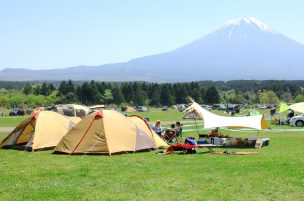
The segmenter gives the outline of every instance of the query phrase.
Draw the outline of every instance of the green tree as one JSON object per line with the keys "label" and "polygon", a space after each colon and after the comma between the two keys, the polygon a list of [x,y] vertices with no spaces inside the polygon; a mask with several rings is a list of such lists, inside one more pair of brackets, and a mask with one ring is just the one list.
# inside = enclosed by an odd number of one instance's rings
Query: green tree
{"label": "green tree", "polygon": [[175,88],[174,92],[175,98],[176,103],[178,104],[182,104],[186,102],[186,97],[190,95],[188,90],[186,84],[178,84],[173,88]]}
{"label": "green tree", "polygon": [[300,94],[296,95],[295,100],[295,102],[304,102],[304,87],[300,87],[299,93]]}
{"label": "green tree", "polygon": [[125,101],[131,104],[132,104],[132,101],[135,93],[131,83],[127,83],[123,86],[122,91],[122,92],[125,98]]}
{"label": "green tree", "polygon": [[54,86],[51,82],[48,86],[50,94],[56,90],[55,86]]}
{"label": "green tree", "polygon": [[208,104],[215,104],[220,102],[220,96],[218,91],[215,86],[212,86],[208,88],[206,92],[204,102],[206,102]]}
{"label": "green tree", "polygon": [[24,102],[25,98],[20,95],[15,95],[9,98],[9,105],[12,107],[23,107],[25,105]]}
{"label": "green tree", "polygon": [[34,89],[33,93],[36,95],[40,95],[41,93],[41,86],[39,85],[37,85]]}
{"label": "green tree", "polygon": [[145,92],[144,92],[140,86],[136,86],[135,89],[133,100],[134,104],[139,105],[146,105],[147,103],[147,96]]}
{"label": "green tree", "polygon": [[206,90],[203,86],[200,90],[200,92],[201,98],[200,96],[202,103],[204,103],[206,94]]}
{"label": "green tree", "polygon": [[125,100],[125,99],[122,92],[121,88],[119,86],[115,86],[113,89],[112,93],[113,95],[113,103],[117,104],[118,105],[126,101]]}
{"label": "green tree", "polygon": [[58,96],[63,96],[67,94],[68,92],[67,88],[67,84],[66,81],[62,81],[59,86],[58,89]]}
{"label": "green tree", "polygon": [[70,79],[68,82],[69,83],[67,83],[65,88],[66,92],[67,93],[72,92],[70,93],[75,93],[75,88],[73,83]]}
{"label": "green tree", "polygon": [[105,103],[110,104],[113,99],[113,95],[111,90],[110,89],[106,89],[105,88],[104,93],[102,97]]}
{"label": "green tree", "polygon": [[89,87],[89,95],[90,99],[89,104],[98,104],[102,101],[102,97],[98,90],[96,83],[95,84],[94,80],[92,80]]}
{"label": "green tree", "polygon": [[295,97],[295,102],[304,102],[304,94],[300,94]]}
{"label": "green tree", "polygon": [[44,82],[41,87],[40,94],[44,96],[48,96],[50,94],[48,84],[47,86],[46,82]]}
{"label": "green tree", "polygon": [[0,105],[4,107],[9,107],[10,103],[9,102],[9,98],[6,93],[0,93]]}
{"label": "green tree", "polygon": [[279,99],[276,93],[270,90],[263,90],[259,92],[259,97],[260,103],[268,104],[271,103],[279,103]]}
{"label": "green tree", "polygon": [[88,82],[84,82],[81,87],[80,86],[77,96],[78,94],[78,97],[81,101],[81,103],[86,104],[88,104],[90,100],[91,96],[90,98],[90,86]]}
{"label": "green tree", "polygon": [[161,103],[162,105],[171,106],[173,103],[173,98],[170,92],[169,88],[167,84],[163,85],[163,86],[161,90]]}
{"label": "green tree", "polygon": [[33,91],[32,84],[28,83],[24,86],[23,93],[26,95],[28,95],[32,93]]}
{"label": "green tree", "polygon": [[150,100],[150,105],[156,106],[160,106],[161,104],[161,93],[160,88],[158,84],[153,84],[148,92],[148,96]]}

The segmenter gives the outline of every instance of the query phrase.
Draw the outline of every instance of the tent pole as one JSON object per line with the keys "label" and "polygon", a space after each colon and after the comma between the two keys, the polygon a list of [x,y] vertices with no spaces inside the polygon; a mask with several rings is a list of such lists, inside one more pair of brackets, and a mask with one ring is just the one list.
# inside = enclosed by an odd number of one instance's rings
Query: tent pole
{"label": "tent pole", "polygon": [[196,128],[197,132],[198,136],[199,134],[199,132],[198,127],[196,122],[196,118],[194,118]]}

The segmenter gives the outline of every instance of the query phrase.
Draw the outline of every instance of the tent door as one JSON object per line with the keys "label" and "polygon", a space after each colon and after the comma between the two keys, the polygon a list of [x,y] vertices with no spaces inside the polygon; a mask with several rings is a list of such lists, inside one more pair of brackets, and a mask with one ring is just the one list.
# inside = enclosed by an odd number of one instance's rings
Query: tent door
{"label": "tent door", "polygon": [[23,145],[27,144],[30,140],[34,132],[34,128],[32,124],[30,122],[29,125],[28,123],[20,133],[16,140],[15,144],[18,145]]}
{"label": "tent door", "polygon": [[156,146],[154,142],[149,138],[147,134],[138,128],[137,129],[136,136],[136,140],[135,151],[139,150],[143,150],[148,149],[156,148]]}

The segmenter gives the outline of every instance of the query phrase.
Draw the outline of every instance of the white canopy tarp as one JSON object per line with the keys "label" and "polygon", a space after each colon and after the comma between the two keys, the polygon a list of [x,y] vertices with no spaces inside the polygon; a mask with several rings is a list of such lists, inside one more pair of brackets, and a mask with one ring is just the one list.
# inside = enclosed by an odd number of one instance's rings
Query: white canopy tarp
{"label": "white canopy tarp", "polygon": [[267,129],[269,128],[265,120],[263,115],[250,116],[242,117],[230,117],[220,116],[212,113],[204,109],[198,104],[196,102],[192,102],[194,103],[185,110],[185,111],[189,113],[195,113],[200,116],[204,121],[204,128],[210,129],[211,128],[221,127],[238,128],[242,128],[263,129]]}
{"label": "white canopy tarp", "polygon": [[298,102],[300,103],[296,103],[288,106],[287,104],[283,103],[280,104],[280,111],[277,113],[281,113],[286,111],[290,109],[300,113],[303,113],[304,115],[304,102]]}

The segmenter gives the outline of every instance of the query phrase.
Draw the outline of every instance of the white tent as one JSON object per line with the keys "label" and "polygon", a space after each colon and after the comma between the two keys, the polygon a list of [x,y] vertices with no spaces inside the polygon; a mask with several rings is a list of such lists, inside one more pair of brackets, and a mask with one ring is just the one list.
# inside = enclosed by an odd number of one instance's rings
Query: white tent
{"label": "white tent", "polygon": [[183,119],[196,119],[197,120],[202,119],[201,116],[193,112],[194,113],[186,113],[183,117]]}
{"label": "white tent", "polygon": [[220,116],[212,113],[204,109],[198,104],[194,102],[193,102],[191,106],[188,107],[185,111],[189,113],[194,113],[197,115],[201,116],[201,117],[204,121],[204,128],[210,129],[209,128],[223,127],[236,128],[244,128],[263,129],[267,129],[269,128],[265,120],[263,115],[250,116],[242,117],[230,117]]}

